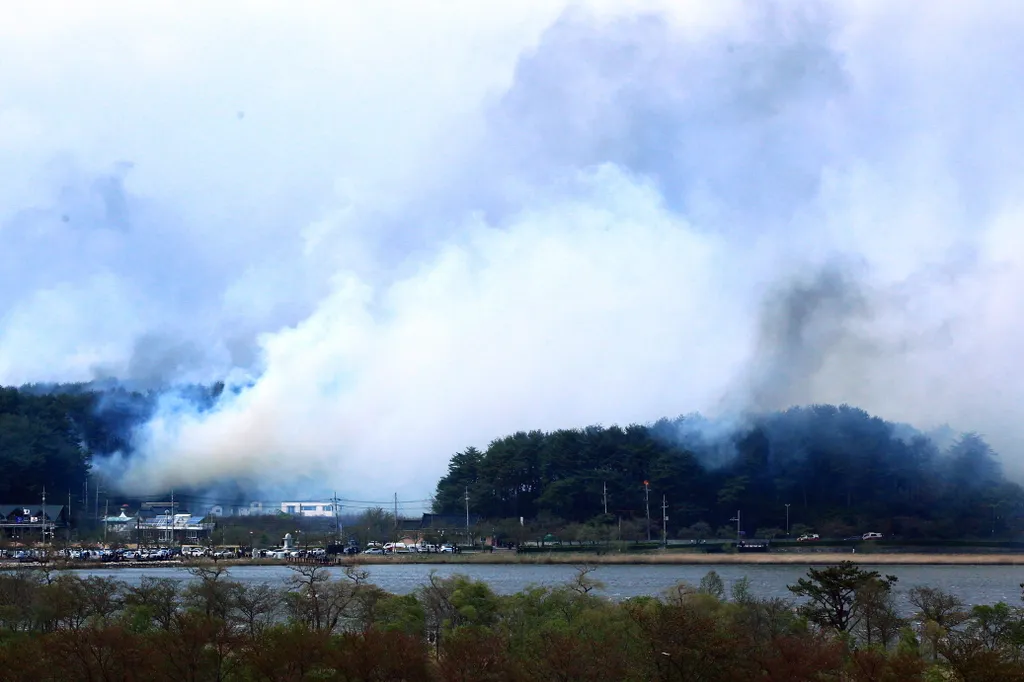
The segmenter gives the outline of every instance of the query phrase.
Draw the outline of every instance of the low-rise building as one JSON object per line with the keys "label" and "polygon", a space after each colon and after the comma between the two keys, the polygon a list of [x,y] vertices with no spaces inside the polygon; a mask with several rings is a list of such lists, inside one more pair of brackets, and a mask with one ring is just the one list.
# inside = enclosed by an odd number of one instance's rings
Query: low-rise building
{"label": "low-rise building", "polygon": [[[239,516],[255,516],[284,514],[292,516],[317,517],[335,517],[335,503],[329,500],[295,501],[273,502],[253,501],[249,505],[235,508],[230,512]],[[223,507],[222,511],[227,512],[229,508]]]}
{"label": "low-rise building", "polygon": [[66,528],[69,523],[68,509],[66,505],[44,505],[37,503],[35,504],[0,504],[0,527],[5,537],[15,538],[27,541],[47,541],[53,538],[55,530],[59,528]]}
{"label": "low-rise building", "polygon": [[165,513],[147,517],[139,516],[136,520],[136,530],[138,541],[145,543],[170,544],[195,543],[202,542],[212,534],[215,524],[207,521],[205,517],[193,515],[187,512]]}
{"label": "low-rise building", "polygon": [[[423,513],[420,519],[399,519],[397,531],[400,535],[416,544],[423,542],[429,539],[442,542],[449,542],[466,541],[468,537],[465,515]],[[476,515],[470,515],[469,520],[470,527],[474,526],[480,522],[480,517]]]}
{"label": "low-rise building", "polygon": [[288,515],[308,517],[335,517],[335,504],[331,501],[298,501],[294,502],[280,502],[280,512]]}

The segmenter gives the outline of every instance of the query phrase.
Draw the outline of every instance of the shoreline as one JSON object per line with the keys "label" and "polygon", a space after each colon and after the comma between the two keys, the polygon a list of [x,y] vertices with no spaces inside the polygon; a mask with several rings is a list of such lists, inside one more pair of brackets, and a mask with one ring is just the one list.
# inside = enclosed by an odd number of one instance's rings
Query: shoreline
{"label": "shoreline", "polygon": [[500,556],[488,555],[463,555],[457,558],[443,557],[438,559],[361,557],[345,562],[355,565],[378,565],[392,563],[414,564],[575,565],[583,564],[602,565],[834,565],[846,560],[857,564],[890,565],[1024,565],[1024,554],[964,553],[876,553],[808,552],[804,553],[733,554],[611,554],[561,553]]}
{"label": "shoreline", "polygon": [[688,553],[666,554],[601,554],[552,552],[548,554],[487,554],[371,556],[358,555],[334,562],[321,564],[314,561],[286,561],[267,559],[212,560],[132,562],[82,562],[12,563],[0,562],[0,568],[48,568],[55,570],[186,568],[193,566],[254,567],[277,566],[322,565],[327,567],[387,565],[392,564],[417,565],[620,565],[624,566],[667,565],[780,565],[811,566],[834,565],[846,560],[861,565],[1009,566],[1024,566],[1024,553],[932,553],[898,552],[889,553],[797,552],[758,554],[704,554]]}

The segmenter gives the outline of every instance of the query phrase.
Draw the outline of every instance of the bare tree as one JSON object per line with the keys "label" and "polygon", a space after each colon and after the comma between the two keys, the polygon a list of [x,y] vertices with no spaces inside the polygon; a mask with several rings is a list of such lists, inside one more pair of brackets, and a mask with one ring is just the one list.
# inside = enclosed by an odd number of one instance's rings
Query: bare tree
{"label": "bare tree", "polygon": [[254,640],[262,636],[268,626],[273,624],[281,610],[281,595],[279,591],[264,583],[246,585],[239,583],[235,583],[233,588],[234,620],[238,623],[248,636]]}
{"label": "bare tree", "polygon": [[144,576],[138,586],[128,586],[124,604],[148,616],[152,622],[162,629],[169,630],[178,611],[178,602],[180,594],[180,581],[168,578],[156,578]]}
{"label": "bare tree", "polygon": [[208,618],[216,618],[226,623],[233,608],[238,584],[226,579],[228,572],[225,566],[198,564],[188,567],[187,571],[198,579],[185,588],[183,596],[186,605],[201,612]]}
{"label": "bare tree", "polygon": [[931,645],[933,661],[937,660],[941,642],[949,630],[965,622],[969,616],[964,603],[959,597],[936,588],[917,586],[908,591],[908,600],[918,610],[915,616],[922,624],[922,633]]}
{"label": "bare tree", "polygon": [[590,564],[581,564],[576,567],[576,573],[569,584],[569,588],[581,595],[587,595],[592,591],[596,589],[601,589],[605,587],[604,583],[591,577],[590,574],[597,570],[597,566]]}
{"label": "bare tree", "polygon": [[331,580],[330,573],[323,565],[298,565],[289,567],[295,572],[287,581],[294,589],[286,593],[285,600],[292,620],[305,625],[313,630],[331,632],[336,631],[348,615],[349,608],[354,600],[355,586],[349,583]]}

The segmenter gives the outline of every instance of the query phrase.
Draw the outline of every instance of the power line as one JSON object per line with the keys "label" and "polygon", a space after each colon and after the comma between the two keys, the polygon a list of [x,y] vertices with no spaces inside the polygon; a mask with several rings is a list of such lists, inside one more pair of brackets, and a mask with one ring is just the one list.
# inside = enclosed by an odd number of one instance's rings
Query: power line
{"label": "power line", "polygon": [[[334,496],[303,499],[290,498],[246,498],[234,496],[230,497],[184,494],[175,491],[174,498],[180,501],[215,503],[234,505],[240,506],[245,504],[245,499],[271,504],[287,502],[292,503],[319,503],[332,502],[336,500],[346,506],[355,506],[359,505],[387,507],[393,505],[394,499],[382,500],[355,500]],[[429,504],[434,501],[430,498],[399,500],[399,505],[420,505]],[[135,497],[143,503],[164,501],[168,497],[158,496]]]}

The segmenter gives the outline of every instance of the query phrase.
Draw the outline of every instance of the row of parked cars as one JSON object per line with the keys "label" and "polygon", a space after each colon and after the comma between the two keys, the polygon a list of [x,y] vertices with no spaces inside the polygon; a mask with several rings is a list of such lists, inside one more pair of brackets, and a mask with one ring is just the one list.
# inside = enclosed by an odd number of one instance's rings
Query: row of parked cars
{"label": "row of parked cars", "polygon": [[0,550],[0,559],[15,560],[19,562],[39,562],[54,559],[81,561],[113,562],[124,561],[155,561],[168,560],[177,556],[180,552],[176,549],[162,548],[155,548],[138,550],[93,548],[68,548],[56,550],[35,549],[13,550]]}
{"label": "row of parked cars", "polygon": [[205,557],[218,559],[237,558],[243,555],[239,550],[227,548],[208,548],[192,546],[183,547],[157,547],[137,549],[71,548],[53,550],[35,549],[13,550],[0,550],[0,559],[15,560],[19,562],[36,562],[57,559],[77,561],[116,562],[138,562],[165,561],[182,558],[196,558]]}
{"label": "row of parked cars", "polygon": [[[160,547],[140,549],[70,548],[47,552],[41,549],[9,550],[0,550],[0,560],[14,560],[20,562],[36,562],[54,558],[77,561],[116,562],[143,562],[203,558],[219,559],[254,558],[281,559],[326,559],[327,551],[323,548],[271,548],[259,549],[211,548],[196,546]],[[452,544],[434,545],[409,545],[402,543],[389,543],[369,542],[364,550],[353,544],[344,548],[344,554],[355,554],[384,555],[410,553],[458,553],[458,548]]]}
{"label": "row of parked cars", "polygon": [[76,549],[62,550],[57,555],[71,560],[90,561],[113,562],[129,561],[134,562],[166,561],[176,557],[181,553],[178,549],[160,547],[134,550],[126,549]]}
{"label": "row of parked cars", "polygon": [[[865,541],[882,539],[883,537],[882,533],[872,532],[868,532],[861,535],[858,535],[842,538],[847,541]],[[809,534],[803,535],[797,538],[797,542],[802,542],[820,540],[819,534]]]}
{"label": "row of parked cars", "polygon": [[378,555],[398,553],[455,553],[458,551],[456,547],[450,544],[436,545],[420,544],[420,545],[407,544],[399,542],[382,544],[377,542],[370,542],[362,553],[372,555]]}

